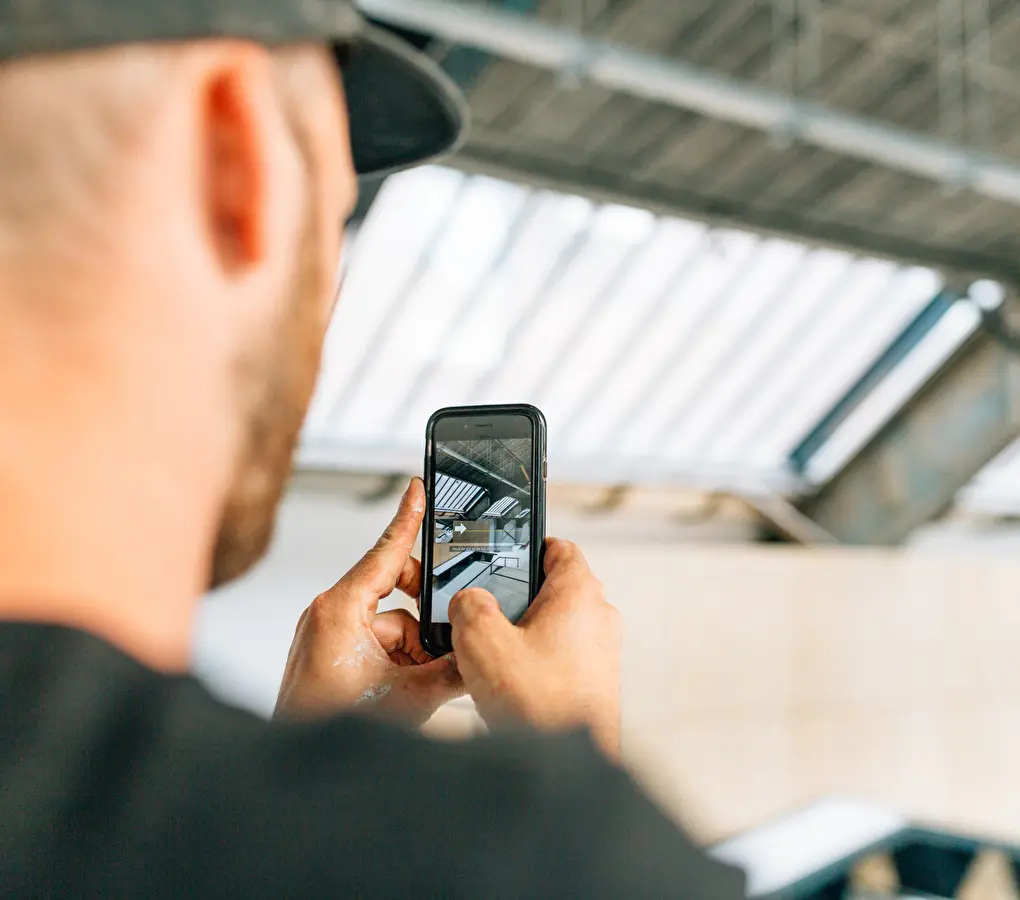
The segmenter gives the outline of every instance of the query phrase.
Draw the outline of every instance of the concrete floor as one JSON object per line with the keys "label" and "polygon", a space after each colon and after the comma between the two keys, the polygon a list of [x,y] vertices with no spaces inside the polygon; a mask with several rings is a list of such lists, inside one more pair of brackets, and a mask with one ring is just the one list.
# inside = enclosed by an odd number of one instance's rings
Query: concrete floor
{"label": "concrete floor", "polygon": [[433,592],[432,609],[432,621],[443,623],[448,622],[448,604],[454,594],[467,587],[479,587],[490,591],[498,600],[503,611],[512,621],[516,621],[527,608],[529,596],[529,572],[530,556],[528,548],[500,550],[499,558],[517,559],[518,565],[508,564],[491,571],[489,561],[474,563],[447,584]]}

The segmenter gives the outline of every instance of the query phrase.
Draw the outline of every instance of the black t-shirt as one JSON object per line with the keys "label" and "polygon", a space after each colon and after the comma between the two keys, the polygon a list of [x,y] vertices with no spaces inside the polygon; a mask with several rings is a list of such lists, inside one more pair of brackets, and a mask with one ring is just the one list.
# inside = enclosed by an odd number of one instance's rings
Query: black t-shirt
{"label": "black t-shirt", "polygon": [[436,742],[395,726],[351,715],[316,723],[269,723],[215,701],[194,678],[157,675],[96,638],[65,628],[0,623],[0,897],[351,898],[665,898],[732,900],[743,896],[743,875],[710,859],[690,843],[620,770],[602,759],[586,736],[497,735],[463,742]]}

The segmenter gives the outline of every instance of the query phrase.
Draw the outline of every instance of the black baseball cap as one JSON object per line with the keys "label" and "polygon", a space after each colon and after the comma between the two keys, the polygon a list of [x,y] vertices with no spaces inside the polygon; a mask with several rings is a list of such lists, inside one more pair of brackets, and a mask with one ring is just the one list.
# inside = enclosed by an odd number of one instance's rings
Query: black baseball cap
{"label": "black baseball cap", "polygon": [[402,169],[454,150],[464,135],[467,118],[463,98],[454,84],[431,59],[394,34],[366,23],[350,0],[0,0],[0,62],[36,54],[70,52],[124,43],[195,40],[205,38],[241,38],[269,45],[319,41],[331,45],[341,68],[347,101],[355,166],[359,174],[381,174]]}

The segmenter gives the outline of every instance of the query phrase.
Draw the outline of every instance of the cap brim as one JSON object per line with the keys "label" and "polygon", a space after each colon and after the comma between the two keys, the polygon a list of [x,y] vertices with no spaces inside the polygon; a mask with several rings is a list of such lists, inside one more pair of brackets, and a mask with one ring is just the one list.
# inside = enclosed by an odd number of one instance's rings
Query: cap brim
{"label": "cap brim", "polygon": [[453,152],[464,138],[467,124],[466,104],[458,88],[432,60],[401,39],[377,28],[365,27],[343,68],[343,80],[347,102],[355,171],[362,175],[388,174]]}

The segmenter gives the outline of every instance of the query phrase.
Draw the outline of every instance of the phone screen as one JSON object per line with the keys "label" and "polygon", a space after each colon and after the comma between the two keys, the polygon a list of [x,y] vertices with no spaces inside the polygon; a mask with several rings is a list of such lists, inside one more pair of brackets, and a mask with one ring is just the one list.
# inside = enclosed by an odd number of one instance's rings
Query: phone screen
{"label": "phone screen", "polygon": [[453,416],[437,420],[433,431],[431,477],[431,570],[428,574],[431,590],[431,623],[439,625],[449,623],[449,599],[465,588],[482,588],[494,595],[506,617],[515,622],[525,613],[532,595],[531,577],[534,546],[533,508],[542,471],[536,473],[537,461],[533,420],[526,416],[501,414],[481,416]]}

